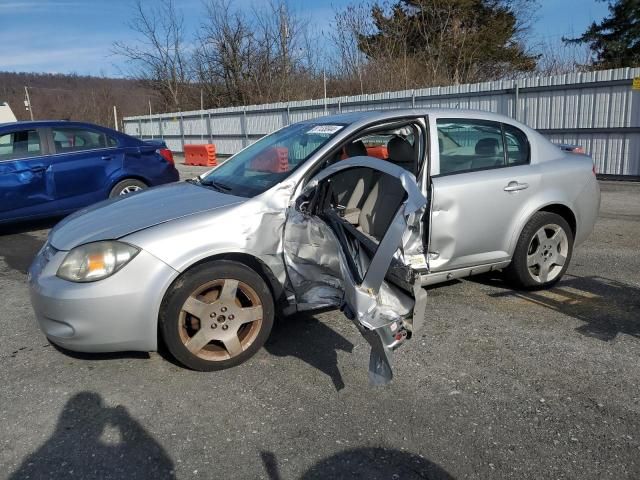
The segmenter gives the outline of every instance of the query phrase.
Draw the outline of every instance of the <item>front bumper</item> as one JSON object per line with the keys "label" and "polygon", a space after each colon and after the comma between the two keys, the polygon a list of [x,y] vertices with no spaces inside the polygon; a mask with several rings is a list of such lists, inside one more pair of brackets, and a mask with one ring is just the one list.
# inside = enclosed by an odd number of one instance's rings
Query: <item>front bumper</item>
{"label": "front bumper", "polygon": [[157,350],[157,322],[160,305],[165,291],[179,273],[144,250],[122,269],[106,279],[89,283],[76,283],[61,279],[56,276],[58,268],[68,252],[60,251],[54,253],[44,248],[38,254],[30,267],[28,276],[31,302],[40,328],[53,343],[70,350],[84,352],[149,351]]}

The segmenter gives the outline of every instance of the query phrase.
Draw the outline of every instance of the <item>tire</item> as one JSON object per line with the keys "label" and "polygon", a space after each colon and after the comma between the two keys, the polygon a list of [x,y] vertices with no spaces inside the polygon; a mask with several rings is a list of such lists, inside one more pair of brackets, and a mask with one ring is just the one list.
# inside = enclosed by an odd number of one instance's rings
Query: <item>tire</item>
{"label": "tire", "polygon": [[549,288],[558,282],[567,270],[571,258],[574,240],[572,229],[564,218],[554,213],[541,211],[534,214],[524,228],[517,243],[511,263],[505,270],[506,279],[515,286],[524,289],[534,289]]}
{"label": "tire", "polygon": [[183,365],[193,370],[204,371],[222,370],[241,364],[255,354],[265,343],[271,331],[274,320],[274,301],[270,290],[262,277],[246,265],[232,261],[217,261],[198,266],[188,271],[174,283],[164,299],[159,318],[159,331],[169,352]]}
{"label": "tire", "polygon": [[114,198],[148,188],[147,184],[139,180],[135,179],[124,179],[117,183],[110,191],[109,198]]}

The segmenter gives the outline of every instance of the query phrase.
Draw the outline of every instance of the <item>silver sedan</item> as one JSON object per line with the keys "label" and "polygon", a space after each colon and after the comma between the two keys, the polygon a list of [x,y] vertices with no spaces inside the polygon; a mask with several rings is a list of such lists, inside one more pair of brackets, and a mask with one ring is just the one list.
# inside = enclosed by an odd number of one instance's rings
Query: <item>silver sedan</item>
{"label": "silver sedan", "polygon": [[371,344],[370,378],[373,383],[385,383],[392,378],[392,352],[418,332],[425,319],[426,285],[498,269],[518,288],[551,287],[567,271],[573,248],[586,239],[594,226],[601,196],[589,156],[563,152],[533,130],[506,117],[484,112],[433,109],[351,113],[295,123],[259,140],[208,173],[184,183],[168,185],[99,204],[72,215],[55,227],[30,268],[29,279],[32,303],[41,328],[51,341],[70,350],[97,352],[156,349],[160,337],[179,362],[196,370],[215,370],[234,366],[250,358],[266,341],[276,317],[304,310],[337,306]]}

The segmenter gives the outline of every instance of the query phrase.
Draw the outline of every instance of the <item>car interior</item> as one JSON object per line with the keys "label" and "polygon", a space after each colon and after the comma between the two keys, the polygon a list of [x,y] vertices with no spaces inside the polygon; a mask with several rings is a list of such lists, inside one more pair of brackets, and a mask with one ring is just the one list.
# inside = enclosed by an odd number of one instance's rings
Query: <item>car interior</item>
{"label": "car interior", "polygon": [[[367,271],[362,260],[372,258],[406,196],[406,192],[398,178],[363,166],[341,171],[322,181],[318,186],[309,204],[308,211],[317,215],[328,223],[351,255],[348,259],[361,281]],[[418,170],[423,134],[418,126],[413,124],[387,130],[370,132],[351,141],[336,153],[330,163],[359,156],[373,156],[393,163],[415,174]],[[396,261],[392,269],[400,268]]]}
{"label": "car interior", "polygon": [[57,153],[65,153],[92,149],[107,148],[107,140],[105,135],[101,133],[85,130],[66,128],[64,129],[53,129],[53,136],[54,144]]}
{"label": "car interior", "polygon": [[36,130],[23,130],[0,136],[0,160],[5,160],[25,158],[41,154],[40,142],[40,138]]}
{"label": "car interior", "polygon": [[[399,180],[389,175],[366,168],[354,168],[340,172],[328,179],[331,191],[331,206],[346,222],[377,243],[382,239],[398,209],[405,198],[406,193]],[[398,165],[416,175],[418,165],[419,143],[422,133],[415,124],[390,130],[371,132],[350,142],[337,154],[340,160],[360,156],[374,156]]]}
{"label": "car interior", "polygon": [[[505,158],[503,136],[499,125],[494,126],[470,123],[444,123],[438,122],[438,139],[440,159],[440,174],[446,174],[501,167],[505,165]],[[520,160],[515,156],[520,154],[515,148],[512,154],[510,149],[509,157],[516,163]]]}

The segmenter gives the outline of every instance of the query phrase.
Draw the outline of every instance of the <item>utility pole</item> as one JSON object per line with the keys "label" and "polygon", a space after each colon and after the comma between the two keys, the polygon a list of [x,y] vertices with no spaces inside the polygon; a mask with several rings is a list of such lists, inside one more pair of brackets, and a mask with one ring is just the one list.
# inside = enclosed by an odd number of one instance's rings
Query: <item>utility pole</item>
{"label": "utility pole", "polygon": [[151,136],[153,140],[154,138],[154,132],[152,116],[152,111],[151,100],[149,97],[148,101],[149,109],[149,120],[151,128]]}
{"label": "utility pole", "polygon": [[26,110],[28,110],[30,114],[30,118],[33,122],[34,118],[33,112],[27,85],[24,87],[25,91],[25,97],[24,104],[26,108]]}
{"label": "utility pole", "polygon": [[115,130],[119,132],[118,123],[117,108],[114,104],[113,108],[114,118],[114,122]]}
{"label": "utility pole", "polygon": [[203,90],[201,87],[200,92],[200,103],[201,123],[201,141],[204,142],[204,133],[205,129],[204,116],[204,103]]}
{"label": "utility pole", "polygon": [[324,112],[326,116],[327,114],[327,85],[326,72],[326,68],[324,68],[323,71],[323,79],[324,99]]}

